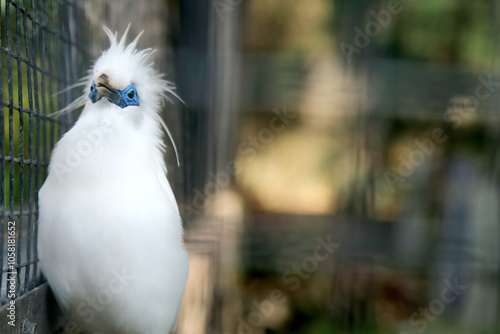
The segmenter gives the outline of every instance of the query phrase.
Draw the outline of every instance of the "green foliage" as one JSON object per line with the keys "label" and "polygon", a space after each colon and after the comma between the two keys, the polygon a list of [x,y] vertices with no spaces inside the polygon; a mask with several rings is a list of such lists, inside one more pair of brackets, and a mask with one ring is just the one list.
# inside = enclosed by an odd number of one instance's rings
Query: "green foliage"
{"label": "green foliage", "polygon": [[[16,39],[16,11],[13,6],[9,6],[9,13],[5,13],[5,1],[2,1],[2,25],[8,22],[9,36],[5,25],[1,27],[1,45],[13,54],[0,53],[2,101],[4,105],[2,109],[3,117],[3,137],[4,143],[3,152],[4,156],[18,161],[6,161],[3,166],[4,184],[5,193],[4,204],[5,211],[18,210],[20,201],[24,206],[30,197],[34,200],[35,193],[45,178],[46,170],[51,148],[59,136],[59,124],[54,120],[46,117],[58,109],[58,101],[56,93],[61,88],[57,86],[57,82],[46,75],[39,69],[57,69],[57,64],[46,56],[42,59],[38,54],[42,52],[37,35],[37,29],[33,30],[31,20],[19,20],[19,39]],[[31,156],[31,160],[37,160],[37,165],[22,164],[18,160],[27,160]],[[36,61],[36,67],[28,65],[25,60]],[[47,41],[46,50],[54,48],[53,44]],[[35,184],[34,172],[39,174],[38,184]],[[20,180],[21,172],[23,176],[22,195]],[[23,33],[26,28],[28,36]]]}
{"label": "green foliage", "polygon": [[439,0],[435,1],[420,1],[406,2],[403,10],[398,18],[396,36],[399,47],[400,56],[423,60],[438,61],[463,64],[478,67],[484,67],[490,65],[493,50],[492,27],[490,19],[490,4],[484,1],[475,1],[471,2],[447,0]]}

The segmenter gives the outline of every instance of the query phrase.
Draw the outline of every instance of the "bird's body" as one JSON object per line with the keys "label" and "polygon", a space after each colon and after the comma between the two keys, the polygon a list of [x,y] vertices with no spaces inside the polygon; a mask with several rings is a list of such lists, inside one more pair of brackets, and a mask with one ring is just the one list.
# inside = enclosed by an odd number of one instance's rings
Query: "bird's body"
{"label": "bird's body", "polygon": [[[146,101],[151,95],[164,93],[164,87],[154,91],[145,83],[131,73],[129,78],[113,79],[120,76],[121,58],[113,64],[110,56],[145,57],[135,51],[135,41],[128,47],[116,42],[116,36],[108,32],[113,46],[97,62],[90,76],[98,82],[106,72],[106,89],[111,91],[123,89],[132,82],[141,102],[139,106],[120,107],[106,95],[96,101],[87,102],[81,117],[70,131],[63,136],[52,153],[48,176],[39,194],[40,205],[38,243],[40,266],[59,304],[80,327],[84,332],[105,334],[120,333],[147,334],[168,333],[175,329],[188,271],[188,257],[183,245],[181,221],[174,196],[165,174],[160,123],[157,117],[161,99]],[[144,70],[156,84],[165,83],[148,68]],[[139,65],[145,59],[138,58]]]}

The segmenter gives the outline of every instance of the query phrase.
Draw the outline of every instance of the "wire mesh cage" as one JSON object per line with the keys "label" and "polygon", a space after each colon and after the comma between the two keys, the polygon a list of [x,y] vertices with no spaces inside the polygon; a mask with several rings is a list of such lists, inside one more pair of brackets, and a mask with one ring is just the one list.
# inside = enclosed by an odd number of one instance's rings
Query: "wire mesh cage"
{"label": "wire mesh cage", "polygon": [[[491,333],[499,331],[499,222],[500,174],[498,95],[498,2],[407,2],[395,7],[379,0],[240,1],[236,0],[155,0],[144,3],[131,0],[0,0],[0,102],[3,152],[0,156],[0,232],[1,266],[0,317],[4,316],[11,296],[25,300],[42,289],[48,290],[36,262],[37,191],[46,177],[50,151],[63,133],[73,124],[75,115],[60,117],[52,115],[74,98],[72,91],[58,92],[75,83],[88,59],[108,46],[100,25],[104,24],[120,35],[131,21],[131,35],[146,30],[139,46],[158,48],[156,64],[178,88],[176,92],[187,104],[165,106],[165,123],[169,125],[180,148],[180,167],[175,166],[174,151],[167,149],[168,178],[174,190],[185,225],[184,240],[190,255],[190,274],[176,333],[366,333],[421,332],[432,323],[418,311],[436,306],[431,333]],[[441,299],[448,283],[468,287],[449,303]],[[47,302],[37,318],[46,317],[55,310]],[[52,322],[51,327],[59,330],[69,324]],[[0,334],[5,332],[5,321],[0,321]],[[85,35],[92,36],[92,43],[86,43]]]}
{"label": "wire mesh cage", "polygon": [[76,97],[71,90],[64,90],[82,76],[87,55],[83,41],[85,28],[83,11],[77,1],[56,0],[38,1],[13,1],[7,0],[0,3],[1,32],[0,55],[0,127],[3,131],[0,140],[2,151],[0,155],[0,242],[2,275],[0,275],[0,303],[5,306],[9,301],[21,297],[42,283],[43,278],[37,263],[37,246],[38,190],[46,177],[50,153],[58,138],[71,127],[75,120],[75,114],[69,114],[60,117],[54,113]]}

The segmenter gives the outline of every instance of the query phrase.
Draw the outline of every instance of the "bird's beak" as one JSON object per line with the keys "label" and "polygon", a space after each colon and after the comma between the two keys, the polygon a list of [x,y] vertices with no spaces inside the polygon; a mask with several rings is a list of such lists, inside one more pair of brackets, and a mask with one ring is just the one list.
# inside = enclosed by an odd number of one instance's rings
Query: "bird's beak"
{"label": "bird's beak", "polygon": [[136,90],[134,85],[132,84],[127,87],[123,90],[118,90],[113,88],[110,82],[108,75],[103,73],[92,83],[91,90],[88,96],[93,103],[97,103],[103,96],[112,103],[122,108],[122,109],[128,106],[139,106],[139,97]]}
{"label": "bird's beak", "polygon": [[117,105],[121,105],[123,101],[119,94],[112,88],[107,74],[103,73],[98,77],[96,81],[97,99],[98,100],[102,97],[106,97],[109,101]]}
{"label": "bird's beak", "polygon": [[109,79],[107,75],[103,73],[97,78],[96,83],[96,88],[99,95],[99,98],[103,96],[108,96],[110,93],[114,92],[110,87]]}

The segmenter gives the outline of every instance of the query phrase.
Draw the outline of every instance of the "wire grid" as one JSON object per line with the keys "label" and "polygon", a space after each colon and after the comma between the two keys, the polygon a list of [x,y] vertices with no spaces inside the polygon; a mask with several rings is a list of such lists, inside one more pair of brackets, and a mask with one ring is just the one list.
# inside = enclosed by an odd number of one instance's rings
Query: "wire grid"
{"label": "wire grid", "polygon": [[[78,76],[83,73],[83,63],[86,53],[81,45],[86,45],[81,41],[83,22],[83,11],[75,1],[59,0],[5,0],[0,3],[0,73],[1,77],[0,94],[0,128],[2,132],[0,139],[0,181],[0,249],[2,253],[0,264],[2,271],[0,278],[0,305],[5,304],[9,299],[18,298],[40,284],[43,279],[38,265],[37,248],[38,191],[46,177],[50,153],[57,139],[74,124],[74,114],[61,117],[53,115],[75,97],[71,91],[60,93],[63,89],[76,82]],[[15,241],[15,258],[7,258],[8,234],[10,230]],[[10,284],[6,280],[15,277],[15,296],[11,295]]]}

